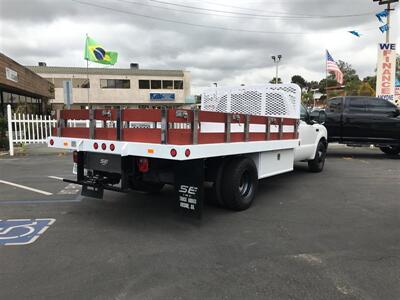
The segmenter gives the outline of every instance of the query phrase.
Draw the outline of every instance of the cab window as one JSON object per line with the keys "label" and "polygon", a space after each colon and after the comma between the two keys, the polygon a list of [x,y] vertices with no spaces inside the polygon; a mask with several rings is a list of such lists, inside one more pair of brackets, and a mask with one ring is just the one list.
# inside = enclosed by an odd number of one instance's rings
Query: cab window
{"label": "cab window", "polygon": [[349,97],[345,99],[348,101],[349,101],[348,106],[348,111],[350,112],[361,113],[365,113],[366,111],[366,105],[365,100],[364,98],[354,97]]}
{"label": "cab window", "polygon": [[302,104],[300,107],[300,118],[302,121],[306,121],[308,118],[308,113],[306,109]]}
{"label": "cab window", "polygon": [[368,109],[370,112],[379,113],[387,113],[395,110],[396,108],[396,106],[388,101],[378,98],[371,98],[369,99],[365,99],[368,101],[366,101]]}
{"label": "cab window", "polygon": [[342,104],[343,102],[342,97],[338,97],[336,98],[330,99],[327,106],[326,111],[330,113],[341,113],[342,111]]}

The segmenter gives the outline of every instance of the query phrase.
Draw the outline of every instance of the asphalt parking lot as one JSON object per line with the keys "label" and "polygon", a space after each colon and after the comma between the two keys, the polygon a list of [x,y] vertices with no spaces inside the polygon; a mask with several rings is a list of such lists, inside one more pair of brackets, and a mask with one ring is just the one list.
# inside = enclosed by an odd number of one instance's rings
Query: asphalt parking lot
{"label": "asphalt parking lot", "polygon": [[51,220],[35,241],[25,245],[0,245],[0,299],[267,299],[400,299],[400,158],[386,158],[378,149],[334,147],[330,149],[324,172],[317,174],[307,172],[304,165],[299,164],[294,172],[274,177],[261,181],[254,205],[245,212],[232,212],[207,205],[201,222],[185,218],[175,211],[174,195],[171,188],[165,188],[160,195],[106,193],[103,200],[80,197],[78,187],[59,181],[61,177],[72,178],[71,155],[42,155],[0,159],[0,220]]}

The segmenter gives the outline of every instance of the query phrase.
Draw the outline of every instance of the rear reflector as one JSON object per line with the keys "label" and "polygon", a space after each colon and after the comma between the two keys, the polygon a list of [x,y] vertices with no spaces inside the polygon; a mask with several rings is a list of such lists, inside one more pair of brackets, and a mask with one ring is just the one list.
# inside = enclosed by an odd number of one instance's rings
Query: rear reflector
{"label": "rear reflector", "polygon": [[188,157],[189,157],[191,153],[190,149],[186,149],[185,152],[185,156]]}
{"label": "rear reflector", "polygon": [[73,159],[74,163],[78,163],[78,152],[77,151],[73,151]]}
{"label": "rear reflector", "polygon": [[175,149],[171,149],[170,151],[170,155],[173,157],[175,157],[177,154],[177,150]]}
{"label": "rear reflector", "polygon": [[139,158],[139,160],[137,162],[139,172],[145,173],[149,171],[149,162],[147,158]]}
{"label": "rear reflector", "polygon": [[102,146],[102,150],[106,150],[106,144],[104,143],[102,143],[101,148]]}

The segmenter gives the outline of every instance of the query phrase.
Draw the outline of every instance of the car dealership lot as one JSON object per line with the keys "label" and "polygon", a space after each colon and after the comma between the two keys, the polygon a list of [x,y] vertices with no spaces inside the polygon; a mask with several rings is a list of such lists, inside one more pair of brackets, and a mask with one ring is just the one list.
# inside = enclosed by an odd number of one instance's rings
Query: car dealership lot
{"label": "car dealership lot", "polygon": [[251,208],[242,212],[233,212],[206,205],[202,221],[194,220],[176,212],[172,188],[165,188],[160,195],[148,195],[140,193],[120,194],[107,191],[103,200],[80,197],[76,187],[60,181],[61,177],[73,178],[70,155],[39,155],[0,160],[0,220],[24,220],[28,223],[38,224],[44,220],[56,220],[41,225],[47,227],[32,243],[24,245],[0,245],[0,299],[42,298],[77,299],[250,299],[254,298],[265,299],[397,299],[400,292],[400,158],[386,158],[378,149],[360,148],[347,148],[335,145],[330,148],[324,172],[318,174],[306,172],[306,165],[299,164],[296,171],[261,181],[255,202]]}

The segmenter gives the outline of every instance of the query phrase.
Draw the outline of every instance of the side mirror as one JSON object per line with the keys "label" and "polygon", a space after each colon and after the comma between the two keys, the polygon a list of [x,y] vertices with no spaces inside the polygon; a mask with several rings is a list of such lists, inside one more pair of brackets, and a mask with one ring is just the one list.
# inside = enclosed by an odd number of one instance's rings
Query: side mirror
{"label": "side mirror", "polygon": [[326,114],[325,112],[321,110],[322,111],[313,111],[309,114],[309,118],[308,123],[312,125],[317,123],[321,124],[325,123],[326,118]]}
{"label": "side mirror", "polygon": [[318,123],[323,125],[326,121],[326,115],[325,111],[319,111],[318,119]]}

